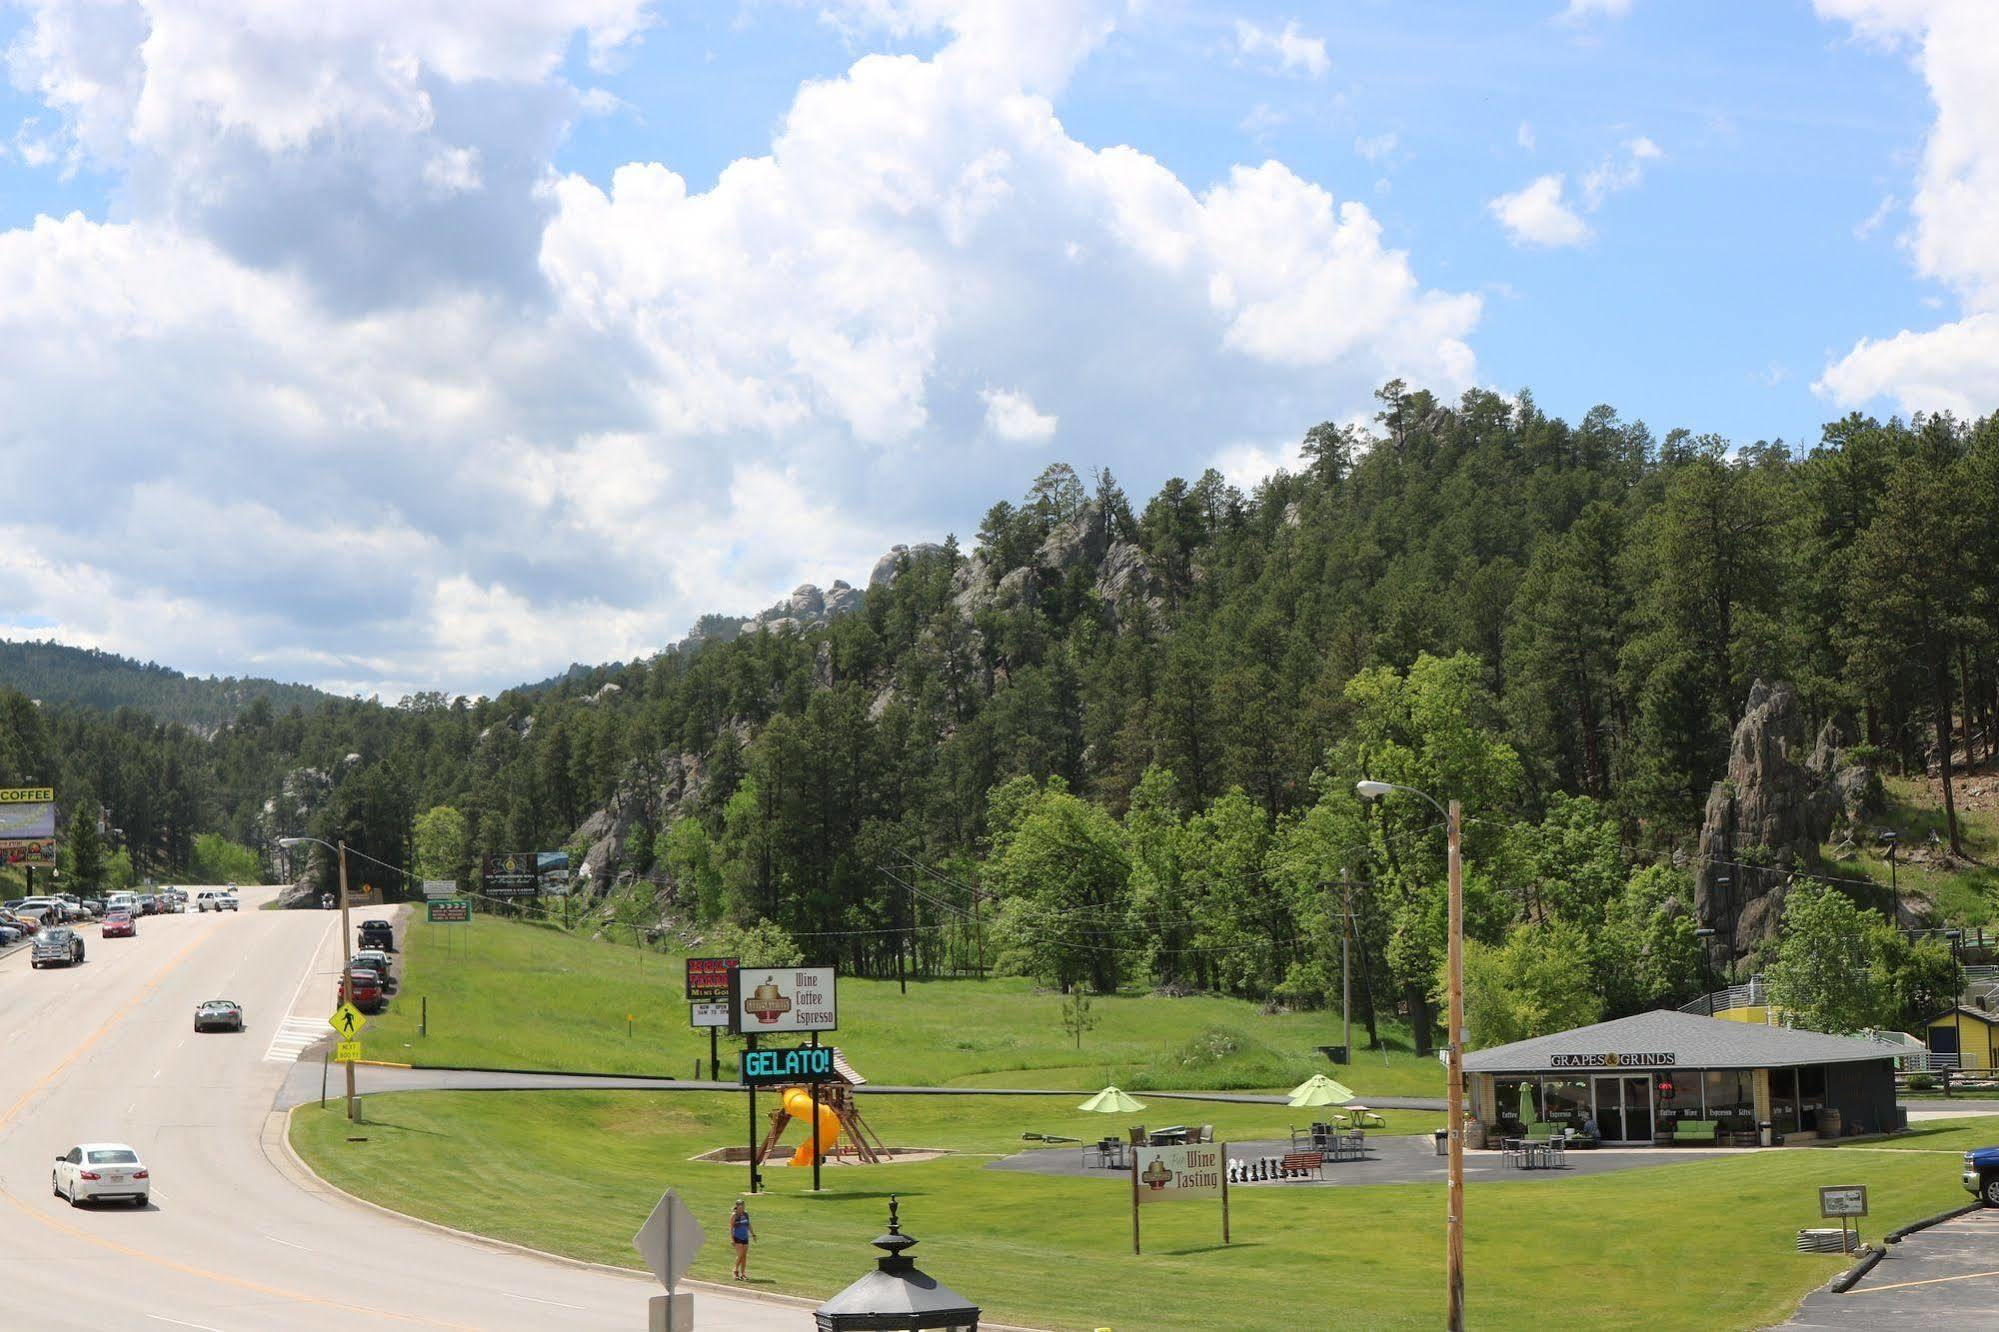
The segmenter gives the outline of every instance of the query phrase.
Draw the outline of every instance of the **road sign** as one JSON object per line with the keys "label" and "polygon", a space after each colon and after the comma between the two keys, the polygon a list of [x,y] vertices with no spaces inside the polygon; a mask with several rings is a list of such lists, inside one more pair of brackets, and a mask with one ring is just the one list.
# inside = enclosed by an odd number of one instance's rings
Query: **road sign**
{"label": "road sign", "polygon": [[365,1016],[350,1003],[342,1003],[328,1019],[329,1025],[345,1040],[352,1041],[367,1023]]}
{"label": "road sign", "polygon": [[471,912],[471,902],[467,899],[437,899],[427,903],[427,923],[469,923]]}
{"label": "road sign", "polygon": [[424,880],[421,885],[423,896],[427,899],[440,899],[453,897],[456,892],[456,882],[449,880]]}
{"label": "road sign", "polygon": [[837,971],[831,967],[811,968],[738,968],[734,974],[731,992],[731,1030],[760,1034],[802,1031],[830,1031],[837,1027]]}
{"label": "road sign", "polygon": [[361,1061],[363,1057],[361,1044],[357,1041],[341,1041],[336,1043],[333,1058],[335,1062],[351,1063]]}
{"label": "road sign", "polygon": [[729,1007],[727,1003],[709,1003],[698,1002],[690,1004],[690,1025],[694,1028],[727,1028],[729,1024]]}
{"label": "road sign", "polygon": [[668,1188],[632,1241],[633,1246],[669,1293],[692,1264],[705,1239],[704,1232],[691,1211],[675,1190]]}
{"label": "road sign", "polygon": [[1860,1217],[1868,1215],[1867,1186],[1820,1186],[1819,1191],[1822,1217]]}

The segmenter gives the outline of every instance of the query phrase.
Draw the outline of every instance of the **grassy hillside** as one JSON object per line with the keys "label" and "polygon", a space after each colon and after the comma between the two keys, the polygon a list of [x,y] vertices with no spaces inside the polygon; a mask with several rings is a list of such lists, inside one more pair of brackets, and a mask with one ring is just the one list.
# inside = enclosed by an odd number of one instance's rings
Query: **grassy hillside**
{"label": "grassy hillside", "polygon": [[[1347,1069],[1333,1068],[1315,1047],[1341,1041],[1338,1013],[1263,1014],[1252,1003],[1216,997],[1105,996],[1093,1001],[1098,1027],[1084,1035],[1080,1051],[1059,1025],[1061,998],[1020,979],[912,981],[905,996],[893,982],[846,979],[841,984],[841,1027],[836,1040],[870,1081],[894,1084],[1095,1088],[1110,1080],[1131,1089],[1288,1088],[1317,1071],[1333,1074],[1364,1094],[1443,1095],[1438,1061],[1413,1055],[1405,1031],[1396,1028],[1387,1054],[1361,1052]],[[709,1041],[687,1027],[682,959],[563,934],[552,928],[483,916],[464,927],[412,926],[398,974],[400,989],[389,1013],[374,1020],[366,1036],[371,1056],[415,1063],[688,1075]],[[429,1035],[418,1035],[420,999],[428,997]]]}
{"label": "grassy hillside", "polygon": [[[950,1147],[954,1154],[923,1163],[827,1169],[823,1194],[809,1193],[810,1171],[773,1167],[753,1210],[759,1237],[750,1268],[756,1285],[824,1298],[868,1268],[892,1189],[924,1270],[983,1305],[988,1319],[1064,1329],[1127,1328],[1161,1332],[1342,1326],[1387,1329],[1436,1327],[1442,1315],[1443,1183],[1369,1187],[1237,1189],[1231,1194],[1233,1245],[1221,1246],[1216,1208],[1196,1203],[1147,1209],[1144,1256],[1131,1255],[1128,1195],[1113,1178],[1064,1178],[987,1169],[993,1154],[1020,1150],[1020,1127],[1056,1131],[1093,1126],[1011,1098],[882,1097],[864,1103],[871,1122],[891,1144]],[[1794,1253],[1795,1228],[1817,1223],[1814,1187],[1830,1179],[1869,1185],[1873,1234],[1962,1202],[1949,1153],[1963,1135],[1947,1124],[1926,1127],[1915,1151],[1794,1149],[1588,1176],[1554,1175],[1474,1186],[1467,1200],[1466,1242],[1470,1325],[1490,1329],[1543,1329],[1558,1291],[1564,1328],[1756,1328],[1781,1321],[1800,1298],[1842,1266],[1837,1256]],[[717,1237],[745,1171],[689,1158],[742,1136],[742,1097],[723,1093],[557,1093],[422,1093],[368,1098],[365,1142],[352,1143],[338,1107],[303,1106],[293,1117],[293,1143],[333,1183],[412,1214],[589,1260],[633,1266],[629,1240],[664,1186],[678,1188],[711,1233],[693,1273],[725,1280],[729,1253]],[[1281,1107],[1217,1109],[1218,1137],[1279,1135],[1287,1114]]]}
{"label": "grassy hillside", "polygon": [[[1885,778],[1889,806],[1878,826],[1894,829],[1900,840],[1894,879],[1905,897],[1915,894],[1930,902],[1943,923],[1951,925],[1992,925],[1999,920],[1999,775],[1983,767],[1969,775],[1961,774],[1954,786],[1961,836],[1968,859],[1942,865],[1929,845],[1932,832],[1940,839],[1946,835],[1940,783],[1931,778]],[[1890,871],[1884,849],[1876,843],[1858,846],[1850,859],[1833,861],[1835,873],[1860,875],[1878,883],[1884,910],[1889,899]]]}

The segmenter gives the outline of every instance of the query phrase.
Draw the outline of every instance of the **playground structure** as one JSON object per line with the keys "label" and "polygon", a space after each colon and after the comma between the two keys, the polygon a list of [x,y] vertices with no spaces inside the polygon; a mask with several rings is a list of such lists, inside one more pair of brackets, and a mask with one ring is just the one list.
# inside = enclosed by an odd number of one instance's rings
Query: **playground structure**
{"label": "playground structure", "polygon": [[834,1080],[820,1084],[817,1123],[812,1125],[812,1092],[810,1086],[785,1087],[778,1098],[778,1108],[771,1112],[769,1129],[755,1157],[760,1166],[770,1157],[793,1118],[808,1123],[807,1138],[791,1154],[789,1165],[811,1167],[815,1138],[822,1161],[851,1161],[863,1164],[879,1164],[892,1154],[864,1120],[857,1105],[854,1089],[867,1081],[846,1061],[837,1046],[833,1051]]}

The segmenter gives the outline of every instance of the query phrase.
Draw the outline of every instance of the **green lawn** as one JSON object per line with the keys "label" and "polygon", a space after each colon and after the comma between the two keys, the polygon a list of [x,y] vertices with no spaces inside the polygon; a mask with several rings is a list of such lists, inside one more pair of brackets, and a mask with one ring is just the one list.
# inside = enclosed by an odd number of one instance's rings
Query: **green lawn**
{"label": "green lawn", "polygon": [[[1232,1197],[1234,1245],[1222,1248],[1215,1207],[1193,1203],[1147,1209],[1145,1256],[1130,1254],[1128,1195],[1114,1182],[986,1170],[993,1155],[1019,1149],[1022,1127],[1083,1137],[1124,1122],[1008,1097],[882,1097],[862,1102],[871,1123],[892,1145],[954,1148],[956,1154],[920,1164],[828,1168],[823,1195],[809,1194],[809,1172],[773,1167],[753,1208],[759,1233],[752,1274],[765,1287],[823,1298],[868,1268],[892,1191],[925,1270],[981,1303],[991,1319],[1064,1329],[1293,1329],[1304,1326],[1434,1327],[1442,1317],[1442,1184],[1320,1189],[1237,1189]],[[1544,1329],[1558,1307],[1562,1326],[1752,1328],[1782,1320],[1798,1300],[1840,1267],[1837,1257],[1796,1254],[1795,1229],[1816,1224],[1816,1186],[1834,1182],[1870,1186],[1870,1235],[1963,1202],[1954,1153],[1984,1129],[1939,1121],[1895,1148],[1801,1149],[1579,1177],[1473,1184],[1467,1199],[1468,1302],[1474,1327]],[[678,1187],[714,1236],[745,1179],[743,1167],[690,1162],[690,1156],[743,1137],[742,1097],[719,1093],[407,1093],[367,1098],[366,1142],[352,1143],[338,1111],[303,1107],[293,1115],[293,1143],[330,1181],[399,1210],[580,1258],[636,1266],[628,1241],[664,1186]],[[1172,1119],[1214,1121],[1222,1138],[1279,1135],[1290,1113],[1280,1107],[1215,1106]],[[727,1246],[714,1239],[696,1262],[695,1275],[726,1280]],[[1171,1103],[1148,1104],[1148,1121]]]}
{"label": "green lawn", "polygon": [[[1315,1047],[1341,1041],[1338,1013],[1266,1014],[1249,1002],[1213,997],[1103,996],[1092,1003],[1098,1026],[1084,1036],[1080,1051],[1059,1026],[1061,998],[1020,979],[911,981],[905,996],[893,982],[847,979],[840,984],[841,1026],[836,1039],[860,1071],[874,1083],[1094,1089],[1112,1080],[1130,1090],[1286,1089],[1316,1072],[1327,1072],[1363,1094],[1442,1096],[1443,1078],[1437,1060],[1413,1055],[1405,1030],[1386,1031],[1390,1052],[1359,1052],[1345,1069],[1331,1065]],[[412,1063],[690,1076],[708,1038],[688,1028],[681,958],[580,938],[549,927],[478,916],[469,927],[412,926],[398,975],[400,989],[388,1012],[372,1020],[363,1040],[368,1057]],[[419,1000],[428,997],[429,1035],[418,1035]],[[727,1037],[723,1039],[725,1077],[733,1076]]]}

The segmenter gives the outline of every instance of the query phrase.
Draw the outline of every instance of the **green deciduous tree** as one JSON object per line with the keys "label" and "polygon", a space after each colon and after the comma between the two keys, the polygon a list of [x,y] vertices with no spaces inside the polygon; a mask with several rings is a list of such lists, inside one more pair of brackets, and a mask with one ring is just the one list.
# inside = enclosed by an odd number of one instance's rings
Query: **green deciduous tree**
{"label": "green deciduous tree", "polygon": [[1869,918],[1845,895],[1830,887],[1807,884],[1792,889],[1784,905],[1783,932],[1774,961],[1766,970],[1771,1005],[1799,1027],[1834,1034],[1848,1034],[1880,1023],[1884,1001],[1869,951]]}
{"label": "green deciduous tree", "polygon": [[1590,1024],[1602,1015],[1602,1003],[1588,959],[1589,941],[1582,928],[1560,921],[1516,927],[1501,946],[1468,939],[1464,959],[1465,1009],[1469,1043],[1475,1047],[1490,1047]]}

